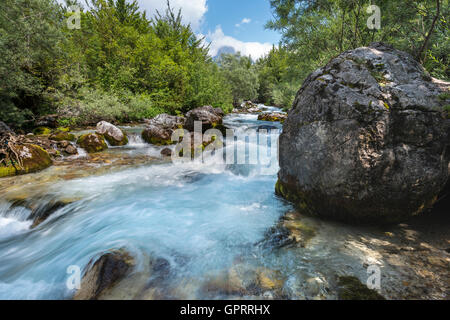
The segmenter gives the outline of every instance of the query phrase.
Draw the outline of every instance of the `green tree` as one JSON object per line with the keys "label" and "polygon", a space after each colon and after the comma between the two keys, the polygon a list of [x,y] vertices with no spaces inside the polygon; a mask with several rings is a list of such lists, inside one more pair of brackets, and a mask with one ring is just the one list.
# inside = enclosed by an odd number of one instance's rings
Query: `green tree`
{"label": "green tree", "polygon": [[222,54],[218,62],[225,78],[230,85],[233,97],[233,103],[235,106],[240,104],[245,100],[256,100],[258,97],[259,82],[258,73],[255,66],[254,66],[250,57],[243,56],[239,53],[235,54]]}

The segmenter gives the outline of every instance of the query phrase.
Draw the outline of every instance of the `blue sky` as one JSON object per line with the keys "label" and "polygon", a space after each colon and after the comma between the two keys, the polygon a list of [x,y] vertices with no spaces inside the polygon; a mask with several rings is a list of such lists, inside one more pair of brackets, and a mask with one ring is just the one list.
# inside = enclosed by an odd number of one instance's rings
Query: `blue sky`
{"label": "blue sky", "polygon": [[[251,55],[255,60],[269,51],[273,44],[278,44],[280,37],[278,33],[264,28],[265,23],[272,18],[269,0],[171,0],[171,5],[177,9],[181,8],[186,21],[191,24],[196,33],[205,36],[208,42],[212,42],[211,47],[211,55],[215,55],[220,48],[224,46],[232,47],[236,50],[246,55]],[[150,14],[157,9],[162,10],[166,4],[166,0],[138,0],[139,4]]]}

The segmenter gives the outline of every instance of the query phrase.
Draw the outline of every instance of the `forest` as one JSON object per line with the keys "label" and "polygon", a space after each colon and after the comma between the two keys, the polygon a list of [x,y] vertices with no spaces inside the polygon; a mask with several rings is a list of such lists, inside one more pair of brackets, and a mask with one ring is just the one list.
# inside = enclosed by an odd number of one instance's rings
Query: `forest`
{"label": "forest", "polygon": [[[120,0],[90,0],[82,3],[68,0],[64,6],[53,0],[3,0],[0,5],[0,120],[15,128],[26,128],[42,115],[57,114],[61,126],[75,126],[92,125],[102,120],[120,123],[135,121],[153,117],[163,112],[176,115],[204,105],[222,108],[226,112],[247,100],[289,109],[298,90],[307,75],[341,52],[381,41],[409,53],[424,66],[431,76],[446,80],[450,78],[448,55],[450,48],[448,30],[449,0],[373,1],[381,10],[381,29],[368,29],[368,0],[270,0],[274,18],[266,23],[266,27],[281,33],[282,39],[266,56],[257,60],[238,54],[224,54],[214,60],[209,54],[209,44],[182,21],[182,12],[173,10],[168,2],[166,12],[143,12],[136,1]],[[69,8],[75,4],[81,7],[81,29],[72,29],[67,21],[74,14]]]}

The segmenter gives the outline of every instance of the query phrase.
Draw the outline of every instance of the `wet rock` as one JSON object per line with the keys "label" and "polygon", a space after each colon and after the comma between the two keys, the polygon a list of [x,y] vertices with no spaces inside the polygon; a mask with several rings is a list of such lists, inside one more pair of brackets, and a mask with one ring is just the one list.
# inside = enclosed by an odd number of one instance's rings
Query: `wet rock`
{"label": "wet rock", "polygon": [[214,108],[211,106],[205,106],[203,107],[197,108],[190,111],[186,114],[186,122],[184,127],[189,131],[192,132],[194,131],[194,126],[195,122],[202,122],[202,133],[210,129],[217,129],[221,131],[223,130],[223,120],[224,114],[221,108]]}
{"label": "wet rock", "polygon": [[171,139],[172,137],[173,130],[154,125],[151,125],[153,124],[147,126],[145,130],[142,133],[142,139],[148,143],[156,145],[170,145],[174,143]]}
{"label": "wet rock", "polygon": [[306,247],[309,241],[316,236],[316,228],[309,223],[306,222],[298,213],[294,212],[290,212],[283,216],[280,220],[278,224],[274,227],[270,229],[266,235],[266,240],[265,244],[278,248],[295,245],[301,247]]}
{"label": "wet rock", "polygon": [[161,155],[165,156],[166,157],[171,157],[172,155],[172,150],[169,148],[165,148],[161,151]]}
{"label": "wet rock", "polygon": [[276,187],[276,193],[295,203],[301,212],[356,223],[390,223],[400,221],[420,213],[432,205],[448,179],[449,145],[449,127],[442,114],[443,102],[438,97],[442,91],[431,79],[420,65],[409,55],[377,42],[371,46],[348,51],[331,60],[326,66],[316,71],[309,76],[298,93],[292,109],[289,114],[280,137],[280,165],[279,180]]}
{"label": "wet rock", "polygon": [[274,112],[276,113],[267,113],[261,114],[258,116],[258,120],[265,121],[275,122],[279,122],[283,123],[287,117],[287,114],[280,113]]}
{"label": "wet rock", "polygon": [[75,141],[76,137],[72,134],[67,132],[59,131],[57,131],[49,136],[49,140],[61,142],[59,141]]}
{"label": "wet rock", "polygon": [[157,145],[170,145],[175,143],[171,140],[173,132],[178,129],[182,129],[185,122],[185,119],[181,117],[173,116],[166,114],[160,114],[154,118],[146,121],[147,125],[146,129],[143,131],[142,136],[143,140],[149,143]]}
{"label": "wet rock", "polygon": [[236,263],[229,270],[209,277],[202,287],[202,291],[206,294],[214,296],[222,294],[229,295],[240,295],[238,296],[250,295],[255,292],[259,282],[257,271],[252,267],[244,263]]}
{"label": "wet rock", "polygon": [[75,201],[76,200],[65,199],[60,200],[55,200],[44,203],[40,203],[37,207],[33,209],[30,215],[29,220],[33,220],[33,225],[32,223],[31,229],[35,228],[41,224],[46,220],[53,214],[60,209]]}
{"label": "wet rock", "polygon": [[95,133],[89,133],[91,134],[86,134],[79,137],[77,141],[77,143],[80,147],[84,149],[89,153],[93,153],[100,152],[107,149],[108,148],[103,136]]}
{"label": "wet rock", "polygon": [[284,280],[280,272],[279,272],[265,268],[261,268],[257,270],[257,276],[258,280],[257,285],[260,290],[264,292],[269,291],[280,291],[282,288],[284,284]]}
{"label": "wet rock", "polygon": [[42,148],[40,146],[32,144],[21,144],[15,146],[15,151],[20,159],[20,163],[17,162],[17,160],[8,160],[6,163],[0,164],[0,177],[10,176],[18,174],[24,174],[37,172],[47,168],[52,165],[52,161],[49,154]]}
{"label": "wet rock", "polygon": [[81,288],[76,293],[73,300],[100,300],[104,296],[106,296],[109,291],[130,273],[135,264],[134,258],[129,253],[122,249],[120,250],[115,250],[104,254],[97,260],[92,259],[86,268],[81,284]]}
{"label": "wet rock", "polygon": [[96,128],[96,132],[99,134],[104,136],[104,137],[108,142],[111,146],[123,146],[127,144],[128,144],[128,138],[125,132],[110,123],[109,123],[105,121],[102,121],[97,124]]}
{"label": "wet rock", "polygon": [[343,276],[338,278],[338,298],[341,300],[385,300],[385,298],[379,294],[376,290],[369,289],[366,285],[362,284],[358,278],[351,276]]}
{"label": "wet rock", "polygon": [[70,155],[74,155],[78,154],[78,151],[76,147],[70,144],[70,145],[67,146],[64,150],[64,152]]}
{"label": "wet rock", "polygon": [[[218,137],[213,135],[201,134],[196,132],[192,132],[189,134],[190,140],[190,144],[191,146],[189,151],[191,159],[199,158],[209,145],[212,149],[216,150],[223,147],[223,141]],[[185,157],[183,156],[189,157],[189,155],[185,154],[185,148],[181,145],[182,148],[178,151],[180,157]],[[183,137],[183,141],[187,137]]]}

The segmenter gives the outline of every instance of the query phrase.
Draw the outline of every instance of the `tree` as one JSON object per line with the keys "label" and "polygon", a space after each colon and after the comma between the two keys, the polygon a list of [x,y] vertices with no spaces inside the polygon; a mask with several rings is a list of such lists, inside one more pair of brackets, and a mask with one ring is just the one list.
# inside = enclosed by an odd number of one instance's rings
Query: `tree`
{"label": "tree", "polygon": [[251,58],[243,56],[239,53],[235,54],[222,54],[218,61],[218,63],[222,70],[224,76],[229,84],[230,85],[233,97],[233,105],[240,105],[244,100],[256,100],[258,96],[259,82],[257,70],[253,65]]}

